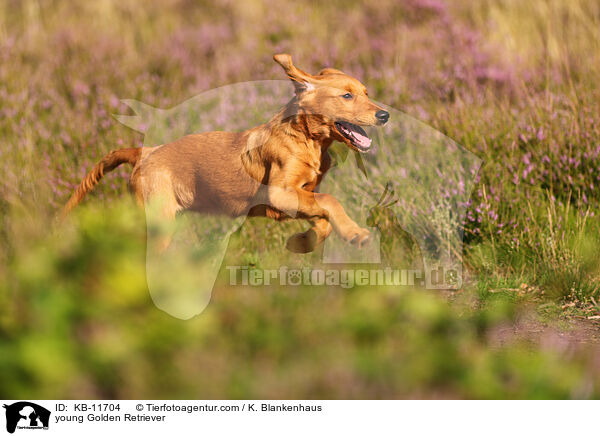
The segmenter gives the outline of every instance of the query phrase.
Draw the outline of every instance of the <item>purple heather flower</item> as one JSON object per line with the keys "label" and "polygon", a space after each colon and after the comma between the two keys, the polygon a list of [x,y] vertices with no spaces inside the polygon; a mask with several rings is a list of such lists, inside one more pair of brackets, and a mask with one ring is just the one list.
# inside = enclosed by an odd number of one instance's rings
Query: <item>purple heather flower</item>
{"label": "purple heather flower", "polygon": [[539,141],[543,141],[541,140],[545,139],[545,135],[542,127],[540,127],[537,132],[536,136]]}

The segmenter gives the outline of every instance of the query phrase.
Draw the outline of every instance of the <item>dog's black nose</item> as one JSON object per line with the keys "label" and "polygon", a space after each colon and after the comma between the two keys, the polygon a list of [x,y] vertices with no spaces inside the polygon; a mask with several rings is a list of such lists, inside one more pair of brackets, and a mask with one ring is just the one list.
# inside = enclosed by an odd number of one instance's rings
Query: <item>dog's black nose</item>
{"label": "dog's black nose", "polygon": [[389,112],[388,112],[384,110],[380,110],[376,112],[375,116],[380,123],[383,124],[384,124],[388,121],[389,117]]}

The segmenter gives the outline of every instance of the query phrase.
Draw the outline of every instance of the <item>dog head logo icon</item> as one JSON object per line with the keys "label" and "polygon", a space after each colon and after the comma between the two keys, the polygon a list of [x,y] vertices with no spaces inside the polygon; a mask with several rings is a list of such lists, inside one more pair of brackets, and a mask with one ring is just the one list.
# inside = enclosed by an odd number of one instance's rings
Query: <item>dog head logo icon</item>
{"label": "dog head logo icon", "polygon": [[16,429],[48,429],[51,412],[45,408],[34,403],[25,401],[22,401],[7,405],[2,406],[6,409],[6,428],[9,433],[14,433]]}

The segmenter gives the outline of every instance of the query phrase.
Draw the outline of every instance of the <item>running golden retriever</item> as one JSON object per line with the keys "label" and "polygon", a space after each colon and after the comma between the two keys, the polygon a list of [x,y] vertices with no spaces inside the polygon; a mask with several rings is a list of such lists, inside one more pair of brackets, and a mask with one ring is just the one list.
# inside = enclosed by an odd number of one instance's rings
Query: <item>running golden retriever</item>
{"label": "running golden retriever", "polygon": [[[294,235],[288,240],[287,247],[294,252],[310,252],[334,230],[345,240],[360,247],[370,239],[369,231],[358,226],[346,213],[338,201],[329,194],[315,192],[331,163],[327,150],[333,141],[339,141],[359,152],[368,152],[372,143],[361,126],[384,125],[390,114],[369,100],[366,87],[356,79],[336,69],[326,68],[317,75],[311,75],[295,67],[289,54],[278,54],[273,57],[282,67],[294,84],[295,96],[267,123],[242,132],[216,131],[189,135],[173,142],[155,147],[130,148],[113,151],[99,162],[78,186],[63,210],[66,215],[98,183],[105,173],[124,163],[132,164],[133,169],[130,179],[130,187],[141,205],[146,206],[155,199],[160,199],[159,216],[165,220],[173,220],[178,212],[186,210],[233,216],[265,216],[279,220],[292,217],[309,220],[313,227],[305,232]],[[170,241],[168,237],[161,245],[166,248]]]}

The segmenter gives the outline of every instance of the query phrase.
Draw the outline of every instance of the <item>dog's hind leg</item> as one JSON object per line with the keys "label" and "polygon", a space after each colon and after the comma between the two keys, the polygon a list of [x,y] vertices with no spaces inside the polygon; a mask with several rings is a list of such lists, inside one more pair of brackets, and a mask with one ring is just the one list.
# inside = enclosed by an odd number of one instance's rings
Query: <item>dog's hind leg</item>
{"label": "dog's hind leg", "polygon": [[326,218],[319,218],[310,221],[313,227],[304,232],[295,234],[288,239],[286,244],[286,248],[291,251],[297,253],[306,253],[311,252],[329,236],[333,229],[331,224]]}
{"label": "dog's hind leg", "polygon": [[146,216],[146,220],[148,239],[148,249],[155,253],[159,253],[163,252],[170,246],[175,230],[175,219],[176,215],[182,208],[177,199],[169,175],[157,172],[141,179],[140,187],[136,190],[138,193],[140,188],[143,193],[143,199]]}

